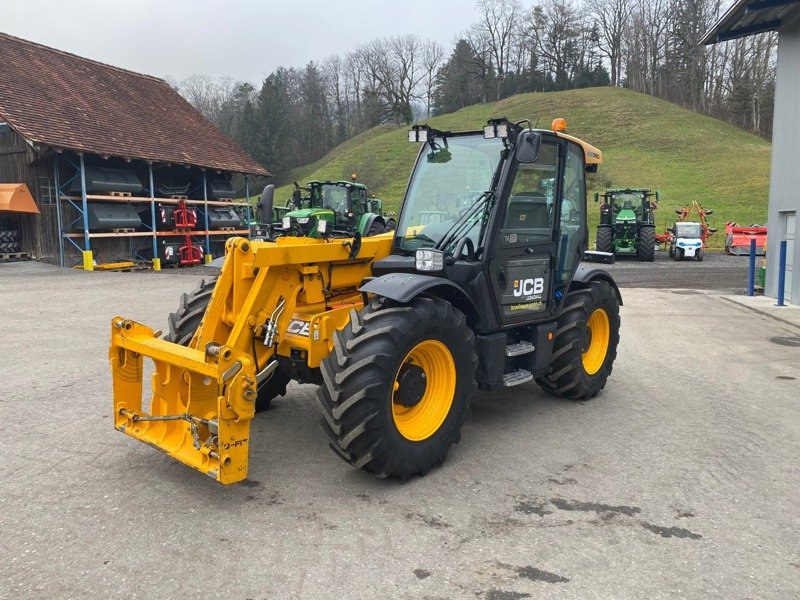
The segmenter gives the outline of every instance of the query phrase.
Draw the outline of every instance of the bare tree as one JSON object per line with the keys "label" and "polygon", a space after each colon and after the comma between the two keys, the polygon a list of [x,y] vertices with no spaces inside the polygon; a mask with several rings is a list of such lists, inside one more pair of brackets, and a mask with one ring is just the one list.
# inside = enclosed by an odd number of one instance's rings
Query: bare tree
{"label": "bare tree", "polygon": [[508,70],[514,28],[520,19],[522,11],[520,0],[477,0],[476,7],[481,15],[481,20],[473,26],[487,44],[492,61],[497,73],[496,94],[496,99],[499,100],[501,96],[501,87],[503,79]]}
{"label": "bare tree", "polygon": [[624,39],[629,27],[630,18],[633,11],[634,5],[630,0],[594,0],[594,14],[599,27],[600,39],[600,49],[608,59],[610,66],[611,85],[616,86],[620,84],[621,78]]}

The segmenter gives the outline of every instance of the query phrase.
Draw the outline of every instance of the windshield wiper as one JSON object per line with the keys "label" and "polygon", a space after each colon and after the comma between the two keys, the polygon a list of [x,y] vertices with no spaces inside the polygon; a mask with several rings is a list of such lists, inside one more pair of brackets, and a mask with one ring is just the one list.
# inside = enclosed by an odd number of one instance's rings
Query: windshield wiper
{"label": "windshield wiper", "polygon": [[470,225],[469,222],[483,207],[487,200],[493,197],[492,191],[484,191],[467,210],[461,216],[457,218],[453,224],[445,233],[438,243],[434,247],[443,251],[458,236],[464,233],[464,228],[469,225],[470,229],[474,224]]}

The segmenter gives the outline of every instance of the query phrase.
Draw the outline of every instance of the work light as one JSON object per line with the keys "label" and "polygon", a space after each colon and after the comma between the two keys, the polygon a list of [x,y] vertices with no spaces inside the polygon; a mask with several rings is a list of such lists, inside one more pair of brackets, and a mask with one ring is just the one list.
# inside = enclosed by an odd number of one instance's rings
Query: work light
{"label": "work light", "polygon": [[282,220],[282,225],[283,229],[290,229],[291,227],[291,218],[287,216],[284,216]]}
{"label": "work light", "polygon": [[420,249],[416,251],[415,262],[416,269],[420,271],[440,271],[443,269],[444,261],[444,257],[442,252],[438,250],[428,249]]}

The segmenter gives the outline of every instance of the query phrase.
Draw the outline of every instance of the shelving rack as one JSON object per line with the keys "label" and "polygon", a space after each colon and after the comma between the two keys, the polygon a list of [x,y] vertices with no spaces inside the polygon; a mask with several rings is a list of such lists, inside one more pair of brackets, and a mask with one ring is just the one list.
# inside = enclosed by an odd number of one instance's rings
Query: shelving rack
{"label": "shelving rack", "polygon": [[[120,196],[87,194],[86,168],[83,154],[56,153],[53,157],[54,177],[59,244],[59,259],[62,267],[65,263],[65,243],[69,243],[82,255],[84,268],[91,269],[93,258],[91,239],[152,238],[153,256],[158,257],[158,237],[174,237],[178,233],[171,231],[158,231],[156,223],[156,204],[178,204],[178,199],[155,197],[154,162],[147,162],[149,184],[144,186],[149,196]],[[88,204],[95,201],[150,205],[151,226],[143,225],[150,231],[116,232],[93,232],[89,230]],[[208,208],[216,206],[243,207],[247,224],[251,221],[251,206],[247,200],[220,201],[208,199],[207,171],[202,168],[202,183],[203,199],[186,199],[186,204],[204,207],[204,229],[191,232],[192,238],[204,238],[206,261],[211,258],[211,239],[218,236],[249,235],[249,229],[221,230],[209,230]],[[70,205],[78,215],[65,224],[62,202]],[[73,182],[80,178],[80,196],[73,195],[68,191]],[[250,179],[245,173],[245,198],[250,199]],[[60,169],[65,165],[70,171],[69,176],[62,183]],[[82,231],[73,231],[79,224]],[[132,241],[129,251],[134,254]],[[156,267],[160,264],[154,261]]]}

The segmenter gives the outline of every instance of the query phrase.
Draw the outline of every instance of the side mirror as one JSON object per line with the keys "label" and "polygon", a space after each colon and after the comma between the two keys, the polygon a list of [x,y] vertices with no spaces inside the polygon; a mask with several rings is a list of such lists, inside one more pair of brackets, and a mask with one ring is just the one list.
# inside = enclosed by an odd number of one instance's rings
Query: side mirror
{"label": "side mirror", "polygon": [[263,222],[272,222],[273,216],[274,191],[275,187],[274,184],[267,184],[265,187],[258,202],[259,212],[259,220]]}
{"label": "side mirror", "polygon": [[517,161],[524,164],[535,163],[538,157],[541,145],[541,133],[530,130],[523,130],[517,137],[516,155]]}
{"label": "side mirror", "polygon": [[594,195],[594,201],[597,203],[599,200],[599,192],[595,192]]}

